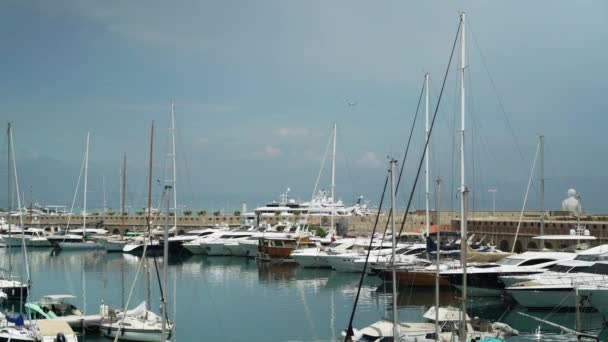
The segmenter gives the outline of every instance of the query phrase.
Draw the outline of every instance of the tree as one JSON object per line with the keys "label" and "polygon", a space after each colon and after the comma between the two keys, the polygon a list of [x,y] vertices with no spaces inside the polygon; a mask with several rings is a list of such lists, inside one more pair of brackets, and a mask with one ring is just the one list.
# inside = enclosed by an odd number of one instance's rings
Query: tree
{"label": "tree", "polygon": [[142,211],[138,211],[137,210],[136,215],[141,216],[145,213]]}
{"label": "tree", "polygon": [[221,212],[219,211],[214,211],[213,214],[213,216],[220,216],[221,214]]}
{"label": "tree", "polygon": [[99,213],[97,212],[95,212],[90,215],[94,216],[99,216]]}
{"label": "tree", "polygon": [[192,211],[188,210],[186,210],[183,212],[184,216],[190,216],[192,215]]}
{"label": "tree", "polygon": [[309,231],[313,233],[315,235],[320,237],[324,237],[328,234],[327,233],[324,229],[319,226],[309,226]]}
{"label": "tree", "polygon": [[240,216],[241,214],[241,212],[237,210],[235,211],[234,211],[233,215],[236,216]]}
{"label": "tree", "polygon": [[207,215],[207,211],[205,210],[199,210],[197,213],[198,216],[205,216]]}
{"label": "tree", "polygon": [[108,210],[107,215],[111,216],[115,215],[115,212],[113,211],[109,211]]}

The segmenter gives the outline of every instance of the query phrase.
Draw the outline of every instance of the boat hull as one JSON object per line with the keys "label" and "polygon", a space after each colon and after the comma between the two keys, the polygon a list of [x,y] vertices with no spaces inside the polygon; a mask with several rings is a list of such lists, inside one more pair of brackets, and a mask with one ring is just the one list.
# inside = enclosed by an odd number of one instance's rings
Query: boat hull
{"label": "boat hull", "polygon": [[507,293],[522,306],[527,308],[544,309],[565,308],[563,309],[576,308],[576,296],[572,286],[567,286],[565,287],[554,287],[542,290],[536,289],[525,289],[525,287],[521,289],[508,289]]}
{"label": "boat hull", "polygon": [[[129,328],[122,328],[119,334],[118,339],[124,341],[156,342],[161,342],[161,331],[159,330],[132,329]],[[101,333],[106,337],[115,338],[118,331],[118,327],[112,326],[102,325],[100,328]],[[169,331],[167,338],[171,338],[171,331]]]}
{"label": "boat hull", "polygon": [[[516,272],[510,273],[502,272],[490,273],[492,272],[484,273],[471,273],[467,274],[467,295],[472,296],[484,297],[497,296],[501,296],[504,292],[504,285],[500,279],[501,276],[516,275],[527,275],[541,272],[535,272],[532,271],[528,272]],[[449,273],[447,274],[442,274],[442,277],[446,277],[450,284],[462,291],[462,273]]]}
{"label": "boat hull", "polygon": [[80,250],[101,249],[102,247],[103,246],[99,243],[91,241],[86,241],[82,242],[59,242],[57,243],[58,247],[62,249],[63,250]]}
{"label": "boat hull", "polygon": [[331,266],[327,260],[327,258],[318,255],[304,254],[292,254],[291,256],[300,266],[308,268],[331,268]]}
{"label": "boat hull", "polygon": [[205,255],[206,253],[204,246],[203,246],[199,244],[186,244],[185,243],[184,248],[192,254],[197,255]]}

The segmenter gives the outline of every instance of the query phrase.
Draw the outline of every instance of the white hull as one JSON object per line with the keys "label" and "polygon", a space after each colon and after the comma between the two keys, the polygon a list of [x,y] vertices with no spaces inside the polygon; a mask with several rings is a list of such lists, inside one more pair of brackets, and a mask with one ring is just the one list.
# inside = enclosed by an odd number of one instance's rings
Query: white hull
{"label": "white hull", "polygon": [[326,257],[318,255],[306,254],[292,254],[291,256],[300,266],[310,268],[327,268],[331,267]]}
{"label": "white hull", "polygon": [[239,243],[240,247],[241,251],[242,250],[244,255],[248,257],[256,257],[258,249],[258,245],[256,244],[245,244]]}
{"label": "white hull", "polygon": [[189,244],[183,244],[184,248],[188,250],[191,253],[195,255],[205,255],[206,253],[204,246],[197,244],[187,245]]}
{"label": "white hull", "polygon": [[[51,243],[48,239],[41,237],[32,238],[28,236],[25,239],[25,243],[27,247],[52,247]],[[2,243],[5,247],[9,245],[12,247],[21,247],[23,242],[21,236],[11,236],[10,238],[7,236],[2,236]]]}
{"label": "white hull", "polygon": [[94,249],[98,249],[102,248],[101,244],[91,241],[88,241],[84,242],[59,242],[58,245],[62,250],[79,250]]}
{"label": "white hull", "polygon": [[228,255],[236,256],[238,257],[242,257],[247,256],[246,252],[241,246],[239,243],[235,243],[231,244],[227,244],[223,247],[226,249]]}
{"label": "white hull", "polygon": [[106,251],[113,252],[122,252],[124,248],[125,245],[127,244],[126,241],[116,240],[100,240],[100,242],[103,247]]}
{"label": "white hull", "polygon": [[[152,342],[161,342],[161,332],[158,330],[143,331],[141,330],[131,330],[126,327],[120,335],[118,339],[124,341],[129,341]],[[117,332],[117,328],[112,328],[108,329],[108,327],[104,325],[100,326],[100,330],[105,337],[115,338]]]}
{"label": "white hull", "polygon": [[563,288],[553,288],[545,290],[536,289],[524,290],[507,290],[507,293],[521,305],[527,308],[542,308],[546,309],[561,308],[574,308],[576,305],[575,294],[572,287],[567,287]]}
{"label": "white hull", "polygon": [[223,256],[228,255],[227,251],[224,247],[224,243],[210,243],[206,244],[203,244],[203,247],[207,255],[212,256]]}
{"label": "white hull", "polygon": [[335,270],[339,272],[357,272],[359,273],[363,271],[363,263],[359,263],[353,262],[357,259],[353,257],[332,257],[327,259],[330,266]]}

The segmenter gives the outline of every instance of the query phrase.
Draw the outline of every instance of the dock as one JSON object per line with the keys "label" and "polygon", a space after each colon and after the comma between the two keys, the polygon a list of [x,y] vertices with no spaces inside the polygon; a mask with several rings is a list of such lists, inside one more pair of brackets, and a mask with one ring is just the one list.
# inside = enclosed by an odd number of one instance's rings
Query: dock
{"label": "dock", "polygon": [[63,334],[66,338],[67,341],[76,341],[76,335],[72,329],[69,324],[64,321],[51,319],[52,320],[38,320],[36,324],[37,330],[38,333],[43,342],[53,342],[59,334]]}
{"label": "dock", "polygon": [[58,317],[51,319],[44,319],[36,320],[36,325],[40,325],[41,323],[46,324],[46,322],[52,322],[63,323],[74,329],[81,330],[84,328],[91,329],[97,329],[101,322],[101,316],[97,314],[98,315],[90,315],[74,316],[74,315]]}

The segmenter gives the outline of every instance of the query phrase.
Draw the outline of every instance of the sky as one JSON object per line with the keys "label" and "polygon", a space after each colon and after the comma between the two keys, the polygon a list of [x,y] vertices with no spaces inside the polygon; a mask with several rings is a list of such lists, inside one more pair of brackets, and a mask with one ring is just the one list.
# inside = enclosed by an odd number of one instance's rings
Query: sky
{"label": "sky", "polygon": [[[155,124],[153,180],[170,180],[170,102],[175,101],[178,203],[187,208],[232,211],[247,203],[250,209],[276,198],[289,187],[291,196],[304,201],[311,197],[334,122],[338,127],[336,153],[336,197],[350,204],[361,195],[378,204],[390,156],[402,161],[425,72],[430,74],[431,115],[434,111],[462,10],[467,13],[466,130],[467,184],[471,190],[470,209],[489,209],[492,205],[489,189],[496,188],[497,209],[521,209],[540,134],[545,135],[546,208],[557,210],[569,187],[579,191],[586,211],[608,212],[605,194],[608,186],[606,148],[608,69],[608,4],[604,1],[421,1],[172,1],[5,1],[0,3],[1,123],[12,122],[20,189],[28,203],[30,189],[35,202],[71,206],[85,153],[86,132],[91,134],[87,195],[89,208],[103,208],[104,188],[107,207],[119,207],[119,172],[123,155],[127,153],[127,206],[134,208],[145,207],[150,125]],[[459,123],[458,52],[449,71],[430,144],[430,180],[442,177],[442,209],[458,208],[458,145],[454,145]],[[424,143],[423,108],[420,110],[397,204],[404,207],[411,191]],[[539,175],[537,162],[527,209],[539,207]],[[419,180],[411,208],[423,208],[424,178]],[[330,188],[329,158],[324,165],[318,188]],[[7,206],[7,182],[0,182],[0,207]],[[6,158],[1,158],[0,179],[6,179]],[[159,201],[160,187],[155,181],[153,199]],[[6,157],[7,141],[2,138],[0,153]],[[82,207],[81,184],[75,206]]]}

